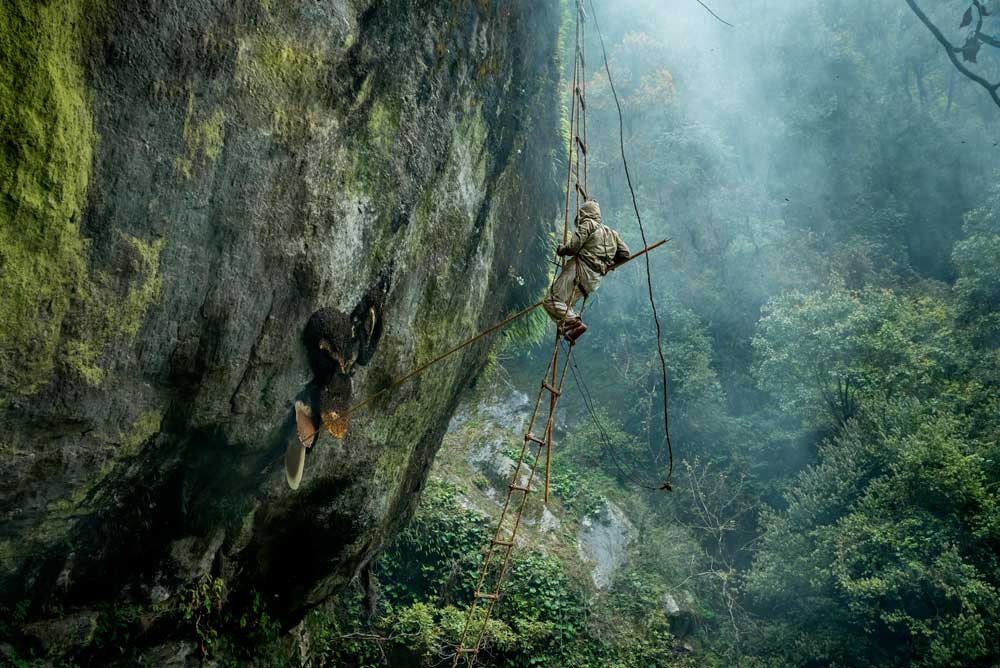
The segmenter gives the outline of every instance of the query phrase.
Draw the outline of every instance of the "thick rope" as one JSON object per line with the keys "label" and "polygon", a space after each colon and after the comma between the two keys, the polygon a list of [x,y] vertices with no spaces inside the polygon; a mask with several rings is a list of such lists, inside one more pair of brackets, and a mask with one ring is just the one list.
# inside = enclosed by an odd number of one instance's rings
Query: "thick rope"
{"label": "thick rope", "polygon": [[[418,375],[435,364],[471,345],[486,336],[510,324],[514,321],[526,315],[543,304],[544,300],[535,303],[455,346],[424,364],[391,381],[388,385],[351,406],[341,417],[345,417],[352,414],[386,393]],[[624,265],[632,260],[644,255],[669,242],[669,239],[664,239],[644,248],[619,264],[618,266]],[[322,430],[322,425],[314,431],[298,438],[303,444]]]}
{"label": "thick rope", "polygon": [[[645,267],[649,299],[656,328],[657,348],[661,367],[663,390],[663,410],[665,437],[668,453],[668,468],[666,477],[661,489],[668,491],[672,489],[670,483],[674,466],[673,450],[669,430],[668,396],[666,362],[662,344],[662,332],[653,293],[649,257],[645,257]],[[613,81],[603,36],[598,22],[594,0],[590,0],[591,10],[600,41],[605,69],[616,104],[619,120],[620,152],[635,214],[644,246],[646,245],[646,237],[626,155],[624,141],[624,124],[622,107]]]}

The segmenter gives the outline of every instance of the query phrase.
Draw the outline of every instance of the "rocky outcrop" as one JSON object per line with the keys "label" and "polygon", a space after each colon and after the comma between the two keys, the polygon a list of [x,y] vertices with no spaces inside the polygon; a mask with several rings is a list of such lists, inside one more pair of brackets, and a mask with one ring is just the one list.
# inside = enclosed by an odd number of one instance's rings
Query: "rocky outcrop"
{"label": "rocky outcrop", "polygon": [[577,536],[577,548],[582,559],[591,565],[591,578],[596,589],[604,589],[608,587],[621,566],[625,563],[628,557],[628,547],[636,538],[637,532],[625,513],[615,503],[605,500],[599,513],[594,517],[585,517]]}
{"label": "rocky outcrop", "polygon": [[678,638],[687,638],[696,630],[700,622],[700,615],[696,600],[690,591],[682,590],[676,595],[669,593],[663,593],[663,608],[669,621],[672,634]]}
{"label": "rocky outcrop", "polygon": [[[527,395],[521,392],[514,391],[498,397],[493,401],[484,403],[474,408],[468,407],[482,427],[474,431],[475,438],[468,443],[467,459],[470,468],[480,473],[489,482],[483,492],[496,503],[501,505],[517,463],[510,455],[512,443],[516,443],[517,436],[522,432],[531,408]],[[453,432],[462,427],[471,418],[469,414],[463,413],[455,416],[449,428]],[[526,485],[532,471],[528,462],[520,468],[519,483]]]}
{"label": "rocky outcrop", "polygon": [[320,438],[309,454],[303,485],[294,493],[285,484],[281,458],[293,430],[293,401],[324,396],[302,338],[307,321],[323,308],[367,329],[367,346],[376,320],[381,332],[365,364],[338,367],[337,386],[357,399],[533,298],[545,281],[544,234],[560,205],[553,163],[558,144],[557,38],[562,11],[555,1],[465,2],[223,0],[78,1],[44,4],[15,0],[0,10],[3,109],[19,109],[5,120],[0,211],[0,468],[0,590],[3,604],[29,600],[29,622],[59,608],[87,620],[89,610],[110,600],[165,609],[178,592],[208,577],[223,579],[232,598],[257,594],[286,626],[343,585],[409,517],[460,392],[483,365],[490,340],[456,355],[354,415],[345,439]]}

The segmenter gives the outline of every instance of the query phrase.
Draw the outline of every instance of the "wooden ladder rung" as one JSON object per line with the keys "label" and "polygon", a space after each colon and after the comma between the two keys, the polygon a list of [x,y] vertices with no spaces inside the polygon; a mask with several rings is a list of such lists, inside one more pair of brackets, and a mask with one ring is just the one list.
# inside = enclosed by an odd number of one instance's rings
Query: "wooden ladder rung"
{"label": "wooden ladder rung", "polygon": [[585,202],[588,198],[586,191],[583,189],[581,185],[577,182],[575,185],[576,189],[581,195],[584,198]]}
{"label": "wooden ladder rung", "polygon": [[539,445],[544,445],[545,441],[539,438],[529,431],[525,436],[524,439],[527,442],[533,442]]}
{"label": "wooden ladder rung", "polygon": [[586,155],[587,153],[587,148],[586,144],[584,144],[579,136],[576,136],[576,142],[578,145],[583,154]]}
{"label": "wooden ladder rung", "polygon": [[[503,513],[493,533],[480,570],[480,576],[473,593],[473,599],[469,607],[459,646],[455,651],[453,666],[458,667],[462,656],[466,656],[466,668],[471,668],[478,655],[485,628],[500,599],[506,568],[506,562],[497,575],[496,594],[478,590],[480,586],[486,586],[486,577],[495,566],[495,557],[509,560],[515,547],[516,533],[522,517],[528,494],[543,490],[541,484],[535,483],[537,488],[531,488],[535,473],[522,477],[521,470],[527,451],[528,442],[535,443],[539,446],[534,460],[536,466],[543,446],[552,446],[553,413],[562,391],[563,381],[556,376],[561,343],[561,338],[557,336],[552,359],[542,379],[537,401],[542,400],[542,393],[547,391],[551,394],[548,420],[541,437],[532,432],[536,424],[534,415],[528,424],[520,459],[510,482]],[[466,634],[477,630],[480,635],[474,647],[465,647]],[[544,491],[547,502],[549,489],[549,462],[546,461]],[[485,619],[473,618],[481,600],[492,602],[481,606]],[[509,516],[514,520],[513,528],[504,524],[512,500],[514,504]],[[586,145],[578,135],[574,137],[582,152],[586,152]],[[587,195],[577,177],[576,188],[586,199]],[[515,500],[511,497],[514,491],[524,492],[525,496]],[[554,384],[558,379],[561,385],[557,388]],[[527,482],[523,485],[518,483],[521,479]],[[501,540],[501,535],[509,537]]]}

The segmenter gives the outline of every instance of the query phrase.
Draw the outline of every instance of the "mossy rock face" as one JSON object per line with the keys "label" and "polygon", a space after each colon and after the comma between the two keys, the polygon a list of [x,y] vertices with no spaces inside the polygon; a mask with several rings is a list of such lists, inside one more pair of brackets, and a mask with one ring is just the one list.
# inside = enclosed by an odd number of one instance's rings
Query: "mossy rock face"
{"label": "mossy rock face", "polygon": [[88,16],[96,4],[85,0],[43,4],[29,0],[11,0],[0,5],[0,172],[0,406],[12,397],[27,394],[46,382],[54,366],[60,330],[74,295],[83,287],[87,247],[79,228],[89,182],[93,147],[95,140],[91,109],[81,63],[84,36],[88,31]]}
{"label": "mossy rock face", "polygon": [[375,285],[387,285],[380,345],[369,363],[354,372],[354,397],[366,397],[394,378],[531,301],[546,280],[545,239],[561,200],[554,156],[559,148],[558,35],[563,10],[556,0],[493,3],[421,2],[186,2],[182,12],[171,3],[82,0],[45,4],[16,0],[0,8],[0,119],[4,136],[0,159],[0,390],[0,589],[3,604],[30,598],[33,619],[56,606],[86,611],[113,600],[136,606],[169,605],[172,596],[206,574],[224,579],[234,600],[256,591],[283,625],[296,622],[306,609],[338,590],[408,520],[458,397],[485,363],[490,340],[463,351],[354,415],[346,440],[322,436],[309,454],[303,486],[294,493],[285,484],[281,458],[293,429],[292,404],[308,393],[311,376],[301,334],[310,315],[323,307],[351,313]]}

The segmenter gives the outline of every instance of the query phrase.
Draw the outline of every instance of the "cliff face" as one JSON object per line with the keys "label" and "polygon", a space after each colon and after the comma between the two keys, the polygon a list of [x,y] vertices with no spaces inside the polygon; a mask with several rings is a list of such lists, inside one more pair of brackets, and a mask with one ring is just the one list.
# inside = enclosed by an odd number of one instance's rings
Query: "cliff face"
{"label": "cliff face", "polygon": [[[29,599],[29,618],[44,618],[52,608],[86,611],[112,600],[158,605],[209,575],[223,579],[234,596],[260,594],[284,625],[341,587],[410,515],[460,392],[483,365],[490,340],[453,357],[356,413],[343,441],[323,433],[309,455],[301,489],[286,487],[282,459],[293,430],[293,401],[349,404],[531,299],[544,284],[547,223],[557,215],[560,195],[554,165],[559,143],[557,38],[562,11],[555,0],[447,1],[81,0],[45,4],[16,0],[0,9],[0,92],[3,138],[0,214],[0,518],[0,596],[6,605]],[[349,359],[335,388],[321,387],[302,333],[311,316],[322,308],[339,315],[371,359]]]}

